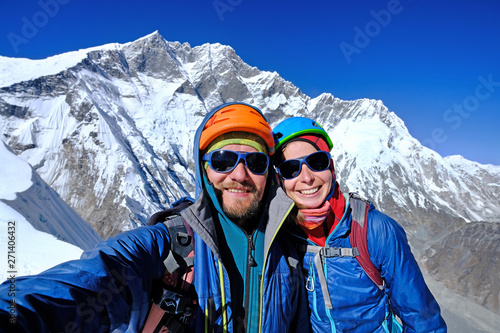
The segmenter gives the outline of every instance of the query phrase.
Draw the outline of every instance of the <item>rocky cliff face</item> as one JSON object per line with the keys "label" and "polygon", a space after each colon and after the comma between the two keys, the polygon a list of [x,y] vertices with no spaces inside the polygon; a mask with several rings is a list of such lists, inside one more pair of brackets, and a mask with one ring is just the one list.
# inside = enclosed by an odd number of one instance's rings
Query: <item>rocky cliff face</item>
{"label": "rocky cliff face", "polygon": [[[400,222],[405,228],[417,257],[424,255],[431,274],[440,280],[449,282],[450,288],[463,291],[485,306],[498,312],[498,282],[484,286],[475,272],[476,267],[486,274],[486,266],[481,266],[478,253],[470,253],[466,272],[458,255],[444,265],[443,247],[474,243],[477,249],[494,256],[481,240],[498,237],[499,230],[495,224],[470,224],[475,221],[500,222],[500,167],[482,165],[456,157],[443,158],[411,137],[402,121],[380,101],[368,100],[344,101],[326,93],[312,99],[275,73],[261,71],[243,62],[230,47],[217,44],[206,44],[192,48],[187,44],[166,41],[160,34],[155,33],[124,45],[114,44],[38,61],[38,68],[50,67],[54,69],[22,74],[24,81],[17,79],[14,72],[0,80],[0,136],[20,156],[31,164],[45,181],[104,238],[146,223],[151,214],[168,206],[179,197],[194,194],[193,161],[192,157],[194,133],[203,116],[212,108],[224,102],[241,101],[260,107],[273,126],[288,116],[301,115],[319,120],[329,133],[334,143],[333,153],[338,179],[344,192],[355,191],[374,202],[377,207]],[[72,59],[66,67],[60,65],[67,57]]]}
{"label": "rocky cliff face", "polygon": [[500,293],[498,279],[500,275],[500,223],[475,222],[463,225],[455,231],[443,237],[441,242],[433,244],[425,253],[426,266],[431,274],[441,281],[449,288],[466,297],[473,297],[474,301],[490,309],[496,313],[500,313],[499,298]]}

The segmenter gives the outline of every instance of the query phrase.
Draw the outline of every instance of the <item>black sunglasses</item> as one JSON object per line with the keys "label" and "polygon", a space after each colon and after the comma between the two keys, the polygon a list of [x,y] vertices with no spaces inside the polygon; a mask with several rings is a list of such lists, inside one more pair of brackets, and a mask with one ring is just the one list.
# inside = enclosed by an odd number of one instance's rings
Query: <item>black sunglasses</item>
{"label": "black sunglasses", "polygon": [[327,152],[323,151],[319,151],[298,159],[291,159],[283,161],[277,168],[278,174],[285,179],[292,179],[296,177],[300,174],[302,164],[304,163],[313,171],[319,172],[324,171],[328,169],[330,165],[331,155]]}
{"label": "black sunglasses", "polygon": [[221,173],[230,173],[238,164],[242,160],[247,167],[253,174],[260,175],[264,174],[268,170],[269,162],[269,156],[260,152],[237,152],[229,150],[215,150],[203,156],[202,160],[208,162],[209,166],[215,171]]}

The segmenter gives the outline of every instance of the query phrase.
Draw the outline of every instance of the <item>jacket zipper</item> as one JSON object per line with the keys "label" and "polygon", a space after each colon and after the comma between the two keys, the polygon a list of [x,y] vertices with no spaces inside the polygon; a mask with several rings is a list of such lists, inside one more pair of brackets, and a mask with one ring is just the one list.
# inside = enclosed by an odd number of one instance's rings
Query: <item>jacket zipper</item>
{"label": "jacket zipper", "polygon": [[247,256],[247,262],[245,282],[246,289],[245,287],[244,304],[244,309],[246,309],[245,314],[245,332],[248,328],[250,318],[249,314],[250,310],[249,308],[250,300],[250,294],[251,284],[250,286],[251,278],[251,268],[258,266],[254,259],[252,253],[255,248],[253,242],[253,234],[249,235],[247,234],[248,247]]}

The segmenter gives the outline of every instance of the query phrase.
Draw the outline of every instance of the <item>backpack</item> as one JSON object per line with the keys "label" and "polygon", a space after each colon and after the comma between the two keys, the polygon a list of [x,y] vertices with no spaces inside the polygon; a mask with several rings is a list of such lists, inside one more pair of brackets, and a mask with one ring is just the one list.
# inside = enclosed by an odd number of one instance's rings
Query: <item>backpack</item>
{"label": "backpack", "polygon": [[363,199],[355,193],[349,193],[349,199],[351,210],[351,218],[352,218],[350,238],[351,245],[354,249],[358,249],[355,252],[355,258],[366,273],[375,284],[382,290],[384,289],[384,282],[381,276],[381,272],[375,266],[370,259],[368,251],[367,236],[367,229],[368,214],[370,203],[368,200]]}
{"label": "backpack", "polygon": [[[318,275],[325,303],[325,307],[329,309],[333,308],[331,301],[323,268],[323,258],[327,257],[346,256],[354,257],[365,272],[380,290],[384,290],[385,286],[381,273],[371,260],[368,252],[367,233],[368,213],[371,202],[362,198],[356,193],[349,193],[349,199],[352,220],[351,227],[351,231],[349,237],[352,248],[345,248],[327,247],[308,245],[301,248],[302,252],[309,252],[316,253],[314,260],[315,266],[318,271]],[[397,317],[392,313],[392,333],[403,332],[402,327]],[[309,278],[306,283],[306,288],[311,291],[310,282]]]}
{"label": "backpack", "polygon": [[171,208],[154,214],[150,217],[148,225],[153,225],[159,223],[164,223],[171,237],[169,254],[164,261],[165,271],[161,283],[153,291],[153,301],[147,319],[141,332],[145,333],[170,332],[184,332],[193,318],[197,299],[193,284],[194,244],[193,231],[179,213],[195,201],[189,197],[184,197],[173,203]]}

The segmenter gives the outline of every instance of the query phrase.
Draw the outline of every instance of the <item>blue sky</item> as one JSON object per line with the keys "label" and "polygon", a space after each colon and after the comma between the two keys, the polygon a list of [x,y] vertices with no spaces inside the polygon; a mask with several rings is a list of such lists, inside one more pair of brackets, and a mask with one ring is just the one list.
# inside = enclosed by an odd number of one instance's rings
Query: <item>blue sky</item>
{"label": "blue sky", "polygon": [[0,56],[39,59],[69,51],[115,42],[122,43],[131,41],[158,30],[167,41],[188,42],[192,47],[207,43],[219,43],[231,46],[245,62],[262,70],[275,71],[313,98],[326,91],[344,100],[364,98],[379,99],[402,119],[414,137],[443,156],[458,154],[483,164],[500,164],[500,2],[493,0],[440,0],[372,0],[313,0],[309,1],[279,0],[185,0],[181,1],[123,0],[118,1],[60,0],[4,0],[0,5]]}

